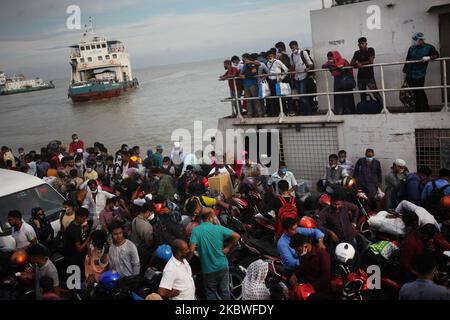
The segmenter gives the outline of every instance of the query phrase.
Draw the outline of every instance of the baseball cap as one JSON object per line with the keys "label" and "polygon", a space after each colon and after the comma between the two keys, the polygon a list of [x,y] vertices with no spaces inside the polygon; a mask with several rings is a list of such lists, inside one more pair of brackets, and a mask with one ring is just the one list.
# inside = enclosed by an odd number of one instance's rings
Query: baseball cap
{"label": "baseball cap", "polygon": [[412,39],[416,41],[420,39],[424,40],[425,38],[424,34],[421,32],[417,32],[416,34],[415,32]]}

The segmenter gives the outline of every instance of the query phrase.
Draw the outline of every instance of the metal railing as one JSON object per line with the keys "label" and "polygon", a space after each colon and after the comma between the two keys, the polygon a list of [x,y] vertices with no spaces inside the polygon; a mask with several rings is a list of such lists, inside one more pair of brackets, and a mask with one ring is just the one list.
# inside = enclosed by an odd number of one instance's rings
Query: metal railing
{"label": "metal railing", "polygon": [[[381,88],[373,90],[356,90],[348,91],[330,92],[329,83],[329,78],[325,75],[325,92],[321,92],[300,94],[294,94],[282,96],[269,96],[264,98],[256,97],[243,97],[239,98],[237,87],[236,80],[243,80],[239,77],[236,77],[224,79],[224,81],[233,80],[234,92],[235,96],[231,98],[222,99],[221,102],[226,102],[235,101],[239,119],[243,119],[239,105],[239,101],[255,100],[278,99],[280,106],[280,111],[279,118],[287,117],[283,111],[283,99],[290,98],[313,97],[326,96],[327,100],[328,110],[327,114],[329,118],[334,115],[332,108],[330,96],[346,94],[376,93],[380,92],[382,96],[383,106],[382,113],[389,114],[387,106],[386,92],[396,92],[421,90],[444,89],[444,106],[441,112],[449,112],[448,99],[448,90],[450,85],[448,85],[446,61],[450,61],[450,57],[444,57],[431,60],[427,63],[441,62],[442,70],[442,85],[437,86],[433,86],[398,88],[386,88],[384,73],[384,67],[389,66],[411,64],[424,63],[422,60],[395,62],[370,64],[361,66],[364,68],[371,67],[380,67]],[[252,77],[254,78],[266,78],[271,76],[275,76],[279,79],[284,75],[289,75],[313,73],[326,72],[330,72],[330,69],[321,68],[305,71],[301,71],[274,73],[262,74]],[[356,67],[350,66],[339,68],[339,70],[353,69]]]}

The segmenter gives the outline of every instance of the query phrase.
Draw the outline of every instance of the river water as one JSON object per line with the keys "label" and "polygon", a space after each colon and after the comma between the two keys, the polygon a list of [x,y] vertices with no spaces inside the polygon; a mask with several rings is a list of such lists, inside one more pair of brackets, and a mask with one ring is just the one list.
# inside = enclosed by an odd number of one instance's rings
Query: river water
{"label": "river water", "polygon": [[120,97],[84,103],[73,103],[67,96],[69,80],[54,80],[56,88],[47,90],[4,96],[0,96],[0,144],[9,146],[16,153],[18,147],[24,147],[26,151],[33,149],[37,151],[51,140],[60,140],[65,144],[69,143],[73,133],[78,133],[79,137],[89,146],[98,141],[104,144],[112,152],[118,149],[124,142],[131,146],[138,145],[143,150],[154,147],[161,142],[169,152],[172,132],[176,129],[183,128],[193,132],[194,120],[201,120],[203,129],[216,128],[218,118],[231,114],[231,106],[227,103],[221,103],[220,99],[229,96],[227,83],[217,81],[219,75],[224,72],[222,60],[200,62],[150,68],[134,71],[134,76],[138,78],[141,87]]}

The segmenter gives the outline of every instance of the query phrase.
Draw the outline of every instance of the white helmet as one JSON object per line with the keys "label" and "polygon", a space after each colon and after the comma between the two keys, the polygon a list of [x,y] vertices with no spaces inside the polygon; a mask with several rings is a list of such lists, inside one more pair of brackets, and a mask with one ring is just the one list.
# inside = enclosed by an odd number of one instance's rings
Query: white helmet
{"label": "white helmet", "polygon": [[354,258],[355,254],[355,250],[353,246],[351,244],[347,243],[341,243],[336,247],[335,252],[335,256],[337,260],[341,263],[347,263]]}

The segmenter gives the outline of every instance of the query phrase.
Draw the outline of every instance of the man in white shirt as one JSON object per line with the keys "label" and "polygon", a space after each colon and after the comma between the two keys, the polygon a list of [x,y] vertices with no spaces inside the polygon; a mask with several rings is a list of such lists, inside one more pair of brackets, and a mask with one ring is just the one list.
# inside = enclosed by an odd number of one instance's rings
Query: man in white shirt
{"label": "man in white shirt", "polygon": [[418,218],[418,226],[419,228],[427,224],[432,224],[437,227],[438,230],[441,230],[440,226],[436,220],[433,215],[430,214],[427,210],[408,201],[404,200],[397,206],[398,207],[394,210],[398,213],[406,214],[411,212],[416,214]]}
{"label": "man in white shirt", "polygon": [[[308,51],[300,49],[297,41],[291,41],[289,46],[290,46],[292,52],[291,57],[291,64],[296,72],[302,72],[295,74],[294,78],[296,87],[300,95],[308,93],[307,90],[308,75],[307,71],[313,69],[314,65]],[[301,113],[305,115],[312,114],[312,97],[302,97],[300,100],[302,104]]]}
{"label": "man in white shirt", "polygon": [[288,170],[285,163],[280,161],[279,170],[273,174],[270,178],[268,182],[269,189],[273,196],[276,197],[281,195],[281,194],[278,189],[278,183],[280,180],[284,180],[288,182],[289,186],[289,190],[292,196],[295,196],[295,191],[297,187],[297,182],[293,173],[289,171]]}
{"label": "man in white shirt", "polygon": [[173,255],[164,268],[163,275],[159,286],[158,293],[162,298],[173,300],[195,300],[195,284],[192,275],[192,270],[186,258],[189,252],[189,245],[183,240],[175,240],[172,245],[172,251]]}
{"label": "man in white shirt", "polygon": [[32,226],[22,220],[22,215],[20,211],[16,210],[13,210],[8,213],[7,221],[11,225],[12,229],[12,236],[16,243],[16,249],[25,249],[31,245],[38,243],[37,239],[36,234]]}
{"label": "man in white shirt", "polygon": [[347,154],[345,150],[340,150],[338,154],[339,162],[338,164],[345,169],[350,176],[353,176],[354,165],[353,165],[352,161],[348,160],[347,158]]}
{"label": "man in white shirt", "polygon": [[106,204],[106,200],[115,197],[115,195],[105,191],[99,186],[95,180],[90,180],[86,182],[88,183],[83,183],[80,187],[80,189],[87,189],[87,194],[83,202],[82,207],[88,209],[90,213],[90,219],[93,219],[93,228],[95,229],[99,224],[99,220],[100,212],[105,208]]}
{"label": "man in white shirt", "polygon": [[172,162],[175,166],[178,166],[182,164],[184,160],[185,156],[183,149],[181,146],[180,142],[176,141],[175,143],[174,141],[174,146],[171,151],[170,156],[170,158]]}
{"label": "man in white shirt", "polygon": [[[276,84],[283,81],[286,77],[286,75],[278,75],[284,72],[289,72],[289,70],[281,61],[276,59],[276,52],[270,50],[267,54],[268,59],[267,66],[269,73],[274,75],[268,76],[268,82],[271,93],[272,96],[276,96]],[[269,117],[277,117],[280,113],[280,107],[278,99],[267,99],[267,112]],[[285,105],[285,101],[283,101],[283,106]]]}

